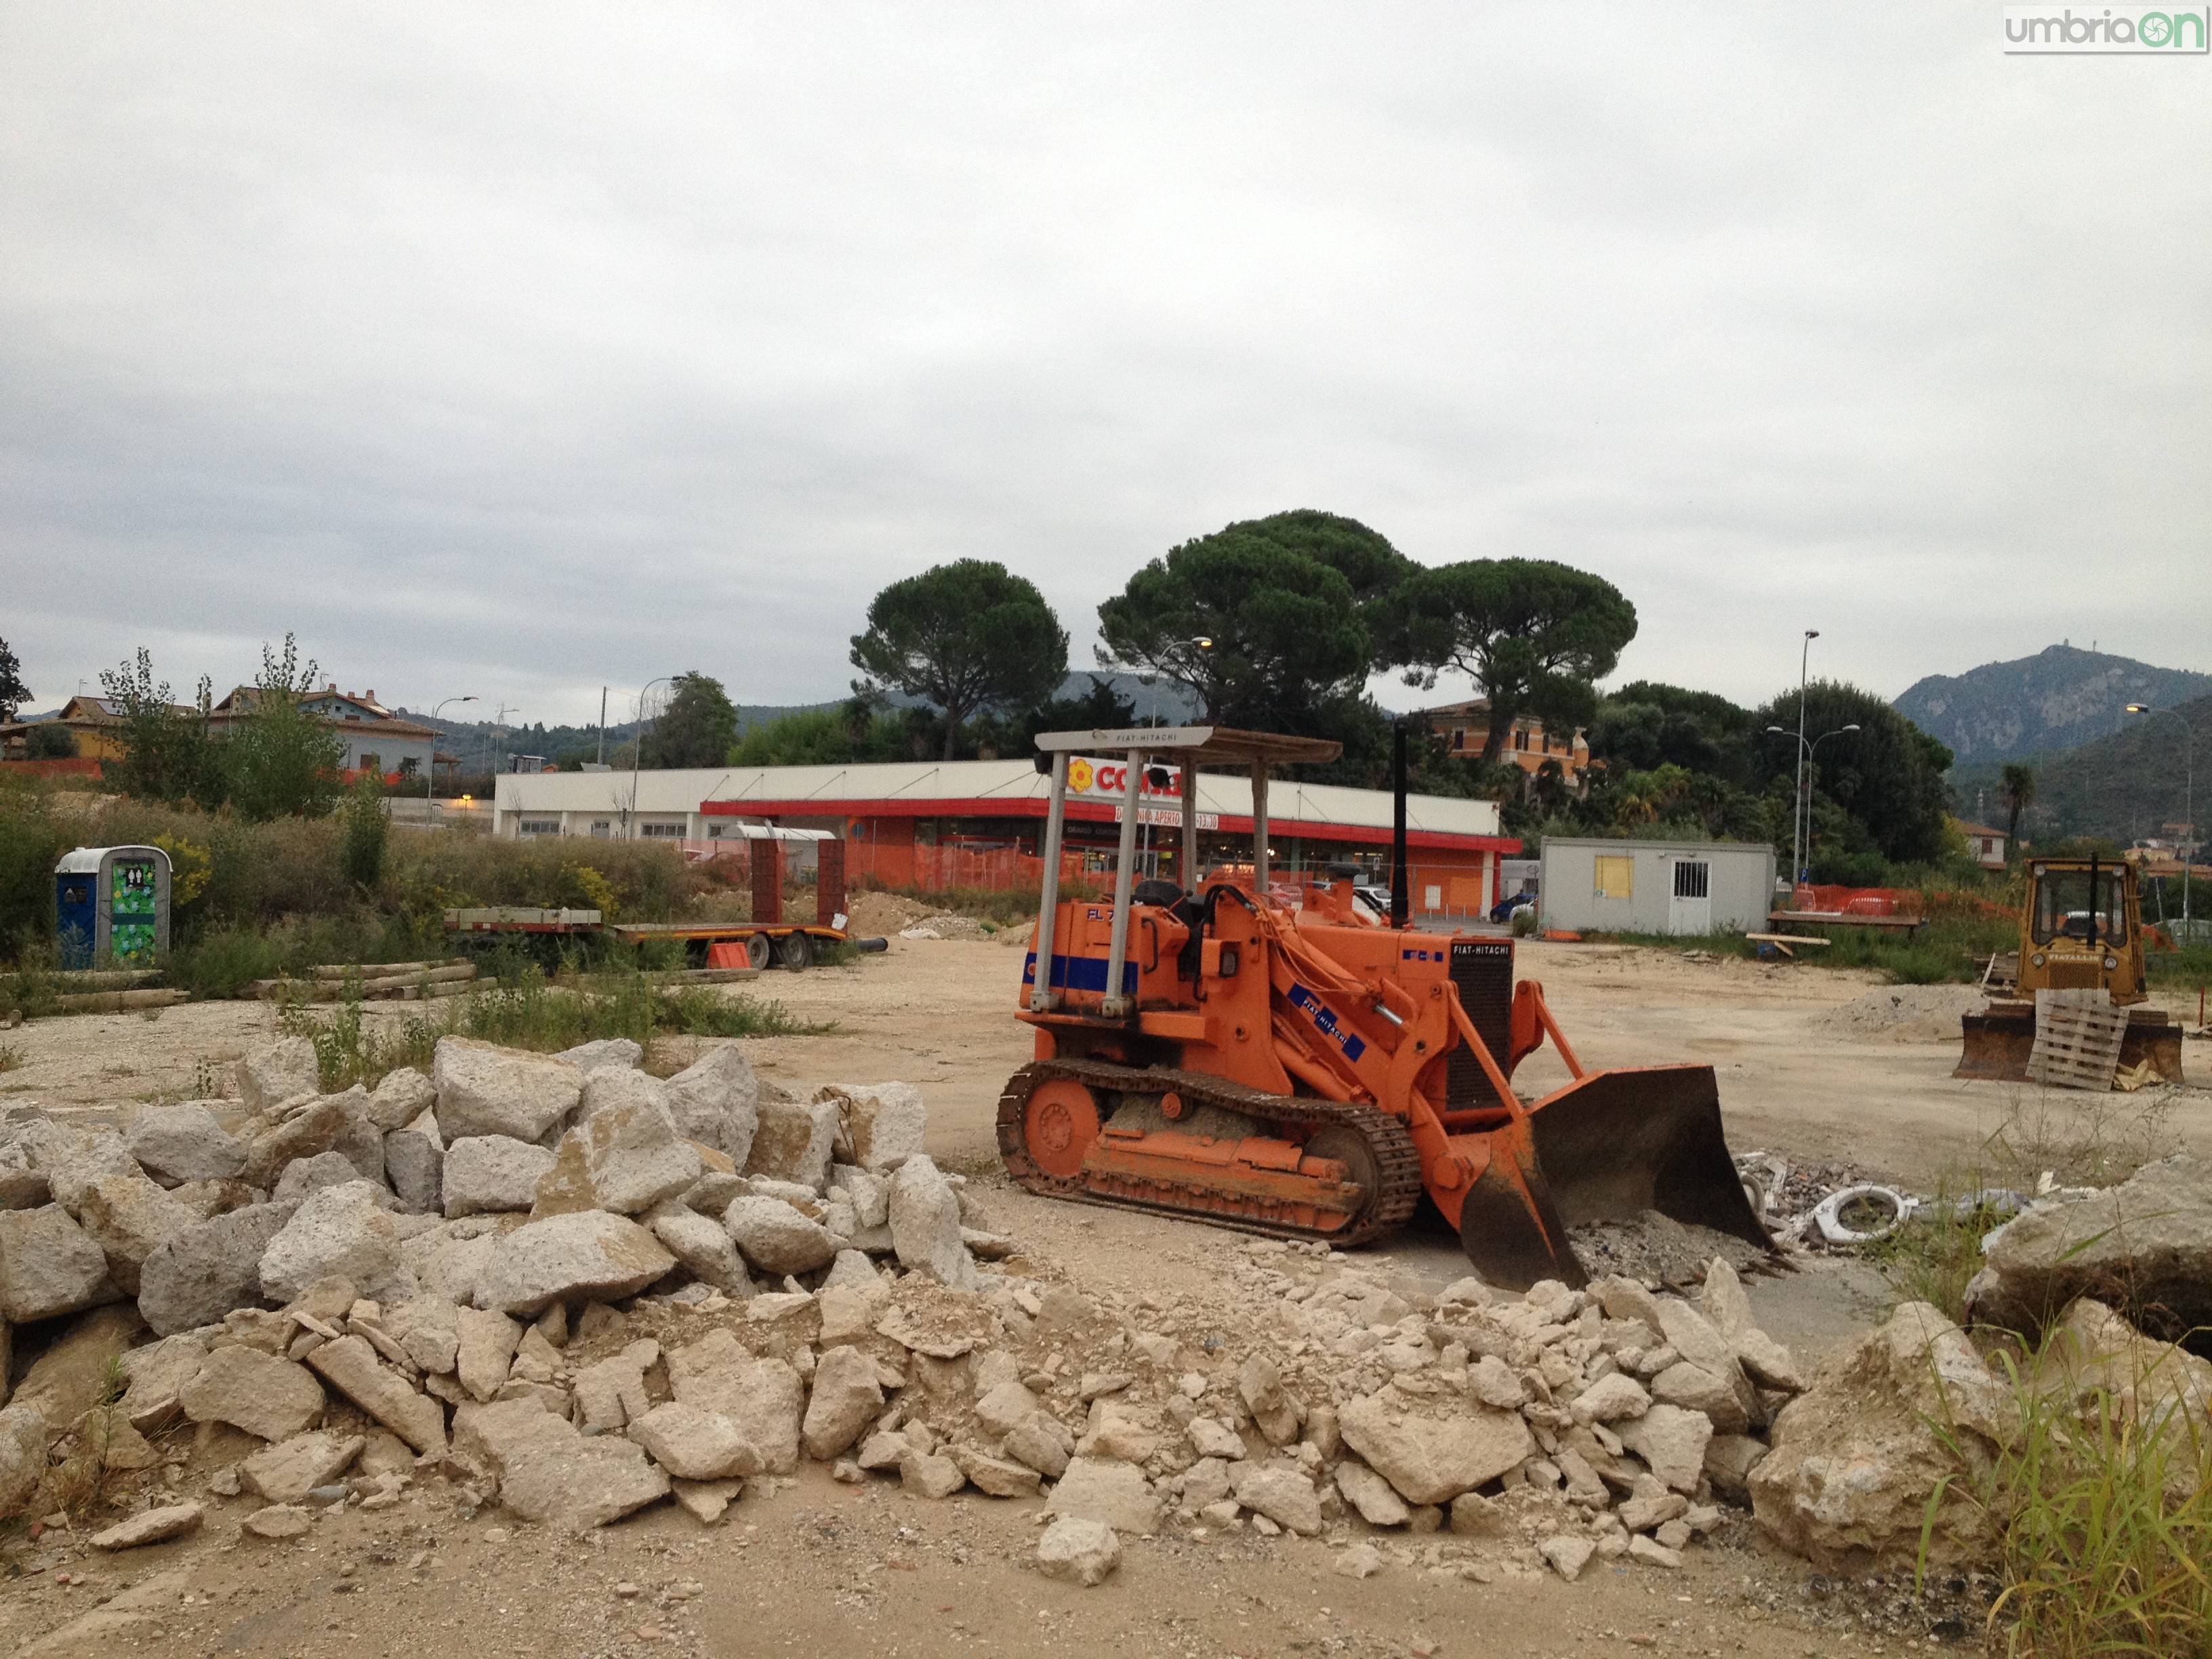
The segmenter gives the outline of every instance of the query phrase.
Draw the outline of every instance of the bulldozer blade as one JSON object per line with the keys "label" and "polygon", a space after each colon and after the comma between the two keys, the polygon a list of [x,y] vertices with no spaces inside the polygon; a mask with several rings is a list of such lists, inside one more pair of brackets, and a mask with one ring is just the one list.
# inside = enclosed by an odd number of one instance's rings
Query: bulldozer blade
{"label": "bulldozer blade", "polygon": [[[1952,1076],[1964,1079],[2024,1082],[2029,1080],[2036,1029],[2035,1009],[2032,1003],[1993,1003],[1982,1012],[1962,1015],[1962,1056]],[[2159,1012],[2142,1007],[2133,1011],[2124,1033],[2118,1066],[2124,1071],[2148,1060],[2160,1079],[2177,1085],[2183,1083],[2182,1028]]]}
{"label": "bulldozer blade", "polygon": [[1645,1211],[1656,1211],[1679,1222],[1714,1229],[1768,1249],[1771,1243],[1746,1195],[1725,1141],[1713,1068],[1693,1065],[1594,1072],[1528,1108],[1524,1140],[1518,1127],[1493,1133],[1491,1162],[1470,1188],[1462,1207],[1462,1235],[1468,1256],[1484,1277],[1504,1288],[1525,1288],[1540,1278],[1555,1278],[1579,1288],[1588,1279],[1568,1240],[1567,1229],[1597,1221],[1632,1222]]}

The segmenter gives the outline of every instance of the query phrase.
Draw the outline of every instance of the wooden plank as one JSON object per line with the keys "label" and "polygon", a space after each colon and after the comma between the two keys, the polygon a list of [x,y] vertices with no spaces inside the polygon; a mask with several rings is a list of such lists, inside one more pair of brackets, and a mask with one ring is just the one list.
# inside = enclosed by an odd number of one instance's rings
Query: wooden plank
{"label": "wooden plank", "polygon": [[1832,945],[1832,940],[1817,936],[1765,933],[1748,933],[1745,937],[1752,941],[1771,943],[1788,946],[1826,947]]}

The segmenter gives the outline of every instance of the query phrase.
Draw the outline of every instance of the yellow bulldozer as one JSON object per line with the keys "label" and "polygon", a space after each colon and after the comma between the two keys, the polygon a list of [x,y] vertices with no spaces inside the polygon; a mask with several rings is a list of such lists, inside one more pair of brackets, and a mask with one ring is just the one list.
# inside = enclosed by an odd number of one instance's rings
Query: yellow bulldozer
{"label": "yellow bulldozer", "polygon": [[1963,1046],[1957,1079],[2028,1081],[2037,1033],[2038,992],[2105,992],[2112,1005],[2130,1011],[2117,1063],[2124,1071],[2148,1061],[2158,1076],[2176,1085],[2182,1081],[2182,1030],[2165,1010],[2149,1006],[2136,870],[2129,863],[2092,858],[2037,858],[2029,861],[2018,950],[1993,958],[1983,984],[1992,998],[1983,1012],[1963,1015]]}

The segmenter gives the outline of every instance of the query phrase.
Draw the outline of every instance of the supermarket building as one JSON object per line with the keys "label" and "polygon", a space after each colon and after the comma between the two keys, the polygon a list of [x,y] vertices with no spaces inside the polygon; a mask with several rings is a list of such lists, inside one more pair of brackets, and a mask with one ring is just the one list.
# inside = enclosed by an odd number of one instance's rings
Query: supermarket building
{"label": "supermarket building", "polygon": [[[747,832],[766,826],[826,831],[845,841],[848,879],[893,888],[1036,887],[1049,780],[1026,760],[502,774],[496,780],[491,828],[500,836],[665,839],[694,859],[746,856]],[[1407,803],[1411,906],[1417,913],[1462,916],[1485,914],[1499,895],[1499,862],[1520,851],[1518,841],[1501,835],[1496,803],[1413,794]],[[1282,875],[1351,861],[1377,882],[1388,882],[1393,799],[1387,792],[1274,780],[1268,795],[1272,861]],[[1077,757],[1071,763],[1063,863],[1069,876],[1110,872],[1127,778],[1120,757]],[[1197,804],[1200,866],[1248,863],[1253,828],[1249,781],[1242,774],[1199,774]],[[1139,807],[1140,873],[1178,879],[1182,769],[1154,764],[1142,780]]]}

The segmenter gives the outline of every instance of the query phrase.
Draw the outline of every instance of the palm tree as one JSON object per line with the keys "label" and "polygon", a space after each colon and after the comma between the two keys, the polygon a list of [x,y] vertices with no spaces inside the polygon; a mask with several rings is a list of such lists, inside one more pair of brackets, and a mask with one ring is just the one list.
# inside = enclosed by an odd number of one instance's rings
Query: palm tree
{"label": "palm tree", "polygon": [[2036,775],[2032,768],[2021,763],[2010,763],[2002,767],[1999,793],[2008,810],[2007,848],[2008,855],[2017,853],[2020,822],[2023,814],[2034,802],[2036,796]]}

